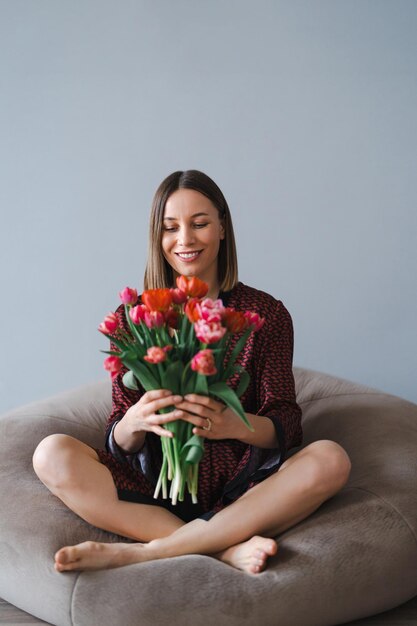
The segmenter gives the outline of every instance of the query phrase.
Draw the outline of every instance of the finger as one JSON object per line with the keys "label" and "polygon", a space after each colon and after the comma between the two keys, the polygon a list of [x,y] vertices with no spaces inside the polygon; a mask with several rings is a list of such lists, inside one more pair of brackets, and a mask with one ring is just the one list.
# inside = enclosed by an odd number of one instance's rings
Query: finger
{"label": "finger", "polygon": [[178,395],[170,394],[168,396],[154,400],[146,404],[146,411],[148,414],[155,413],[159,410],[166,407],[176,404],[182,401],[182,396]]}
{"label": "finger", "polygon": [[160,426],[157,426],[157,425],[152,428],[152,432],[153,432],[158,435],[170,438],[172,438],[175,436],[174,435],[171,431],[167,430]]}
{"label": "finger", "polygon": [[198,416],[190,413],[186,411],[177,411],[174,413],[180,413],[179,418],[194,425],[195,426],[201,428],[199,429],[204,429],[208,424],[207,418]]}
{"label": "finger", "polygon": [[172,391],[165,389],[158,389],[154,390],[151,390],[144,393],[141,399],[147,402],[158,399],[159,398],[168,396],[172,395]]}
{"label": "finger", "polygon": [[209,407],[199,404],[193,402],[189,402],[183,401],[175,405],[178,410],[186,411],[187,412],[196,414],[203,417],[208,417],[210,413]]}
{"label": "finger", "polygon": [[180,412],[176,411],[170,411],[172,412],[162,414],[156,413],[150,414],[146,419],[146,423],[153,425],[157,425],[169,423],[175,421],[181,417]]}
{"label": "finger", "polygon": [[220,411],[224,408],[224,404],[219,402],[208,396],[204,396],[197,394],[188,394],[183,398],[187,401],[193,402],[207,407],[215,411]]}
{"label": "finger", "polygon": [[212,433],[212,431],[208,431],[203,428],[199,428],[198,426],[194,428],[193,429],[193,434],[195,435],[209,439],[213,438]]}

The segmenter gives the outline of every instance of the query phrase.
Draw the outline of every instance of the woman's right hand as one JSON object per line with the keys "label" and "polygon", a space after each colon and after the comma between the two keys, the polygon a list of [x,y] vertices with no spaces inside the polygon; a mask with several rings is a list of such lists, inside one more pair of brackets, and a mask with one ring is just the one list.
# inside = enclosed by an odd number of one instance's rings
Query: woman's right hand
{"label": "woman's right hand", "polygon": [[173,437],[173,433],[163,428],[163,425],[171,422],[177,420],[181,412],[176,413],[175,409],[167,413],[158,414],[159,410],[179,403],[183,400],[182,396],[173,394],[171,391],[162,389],[145,392],[139,401],[130,407],[115,428],[114,433],[116,443],[125,451],[131,453],[139,450],[143,445],[146,434],[146,432],[153,432],[159,436]]}

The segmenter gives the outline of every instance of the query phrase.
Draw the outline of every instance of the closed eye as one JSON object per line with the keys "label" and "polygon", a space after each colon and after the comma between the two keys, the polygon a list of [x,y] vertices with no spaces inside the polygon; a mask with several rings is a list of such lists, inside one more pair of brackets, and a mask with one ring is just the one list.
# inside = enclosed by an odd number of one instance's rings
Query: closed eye
{"label": "closed eye", "polygon": [[[193,224],[193,226],[195,229],[199,229],[203,228],[209,224],[207,223],[197,223]],[[177,227],[170,227],[164,226],[163,229],[166,232],[173,232],[177,230],[179,228]]]}

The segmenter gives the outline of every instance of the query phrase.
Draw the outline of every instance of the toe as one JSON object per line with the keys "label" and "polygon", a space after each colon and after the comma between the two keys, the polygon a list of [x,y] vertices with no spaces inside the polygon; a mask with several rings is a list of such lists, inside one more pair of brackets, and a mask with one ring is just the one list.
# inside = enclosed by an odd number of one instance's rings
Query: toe
{"label": "toe", "polygon": [[55,559],[56,563],[62,565],[66,564],[71,560],[70,557],[70,549],[68,548],[63,548],[59,550],[58,550],[55,555]]}
{"label": "toe", "polygon": [[77,551],[75,547],[66,547],[59,550],[55,555],[55,562],[59,572],[65,569],[71,569],[72,567],[78,559]]}
{"label": "toe", "polygon": [[273,540],[269,540],[265,546],[264,545],[264,549],[269,556],[276,554],[278,547],[277,542]]}

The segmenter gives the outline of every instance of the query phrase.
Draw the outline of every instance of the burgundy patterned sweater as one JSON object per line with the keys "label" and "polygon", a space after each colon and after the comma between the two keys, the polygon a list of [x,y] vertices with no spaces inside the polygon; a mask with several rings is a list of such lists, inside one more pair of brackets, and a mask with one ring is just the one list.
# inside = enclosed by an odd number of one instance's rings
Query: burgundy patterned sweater
{"label": "burgundy patterned sweater", "polygon": [[[283,304],[268,294],[239,282],[232,290],[218,294],[224,304],[237,310],[250,310],[258,313],[267,320],[261,330],[251,334],[237,361],[246,369],[250,376],[250,384],[241,398],[244,411],[268,417],[273,421],[279,443],[279,449],[263,449],[230,439],[218,440],[204,440],[205,452],[199,467],[198,501],[202,510],[216,512],[244,493],[247,489],[276,471],[285,459],[287,450],[302,443],[301,411],[296,402],[292,368],[293,348],[293,329],[291,317]],[[160,437],[152,433],[147,433],[144,446],[137,454],[127,455],[117,445],[113,436],[114,426],[123,416],[131,405],[139,400],[143,392],[130,390],[124,387],[122,380],[124,369],[113,379],[112,392],[113,407],[108,421],[106,433],[106,451],[98,451],[101,460],[111,471],[121,499],[130,499],[126,492],[141,494],[148,497],[152,496],[157,480],[162,459]],[[127,329],[124,308],[121,304],[116,312],[122,326]],[[237,383],[237,379],[231,378],[228,382],[234,388]]]}

